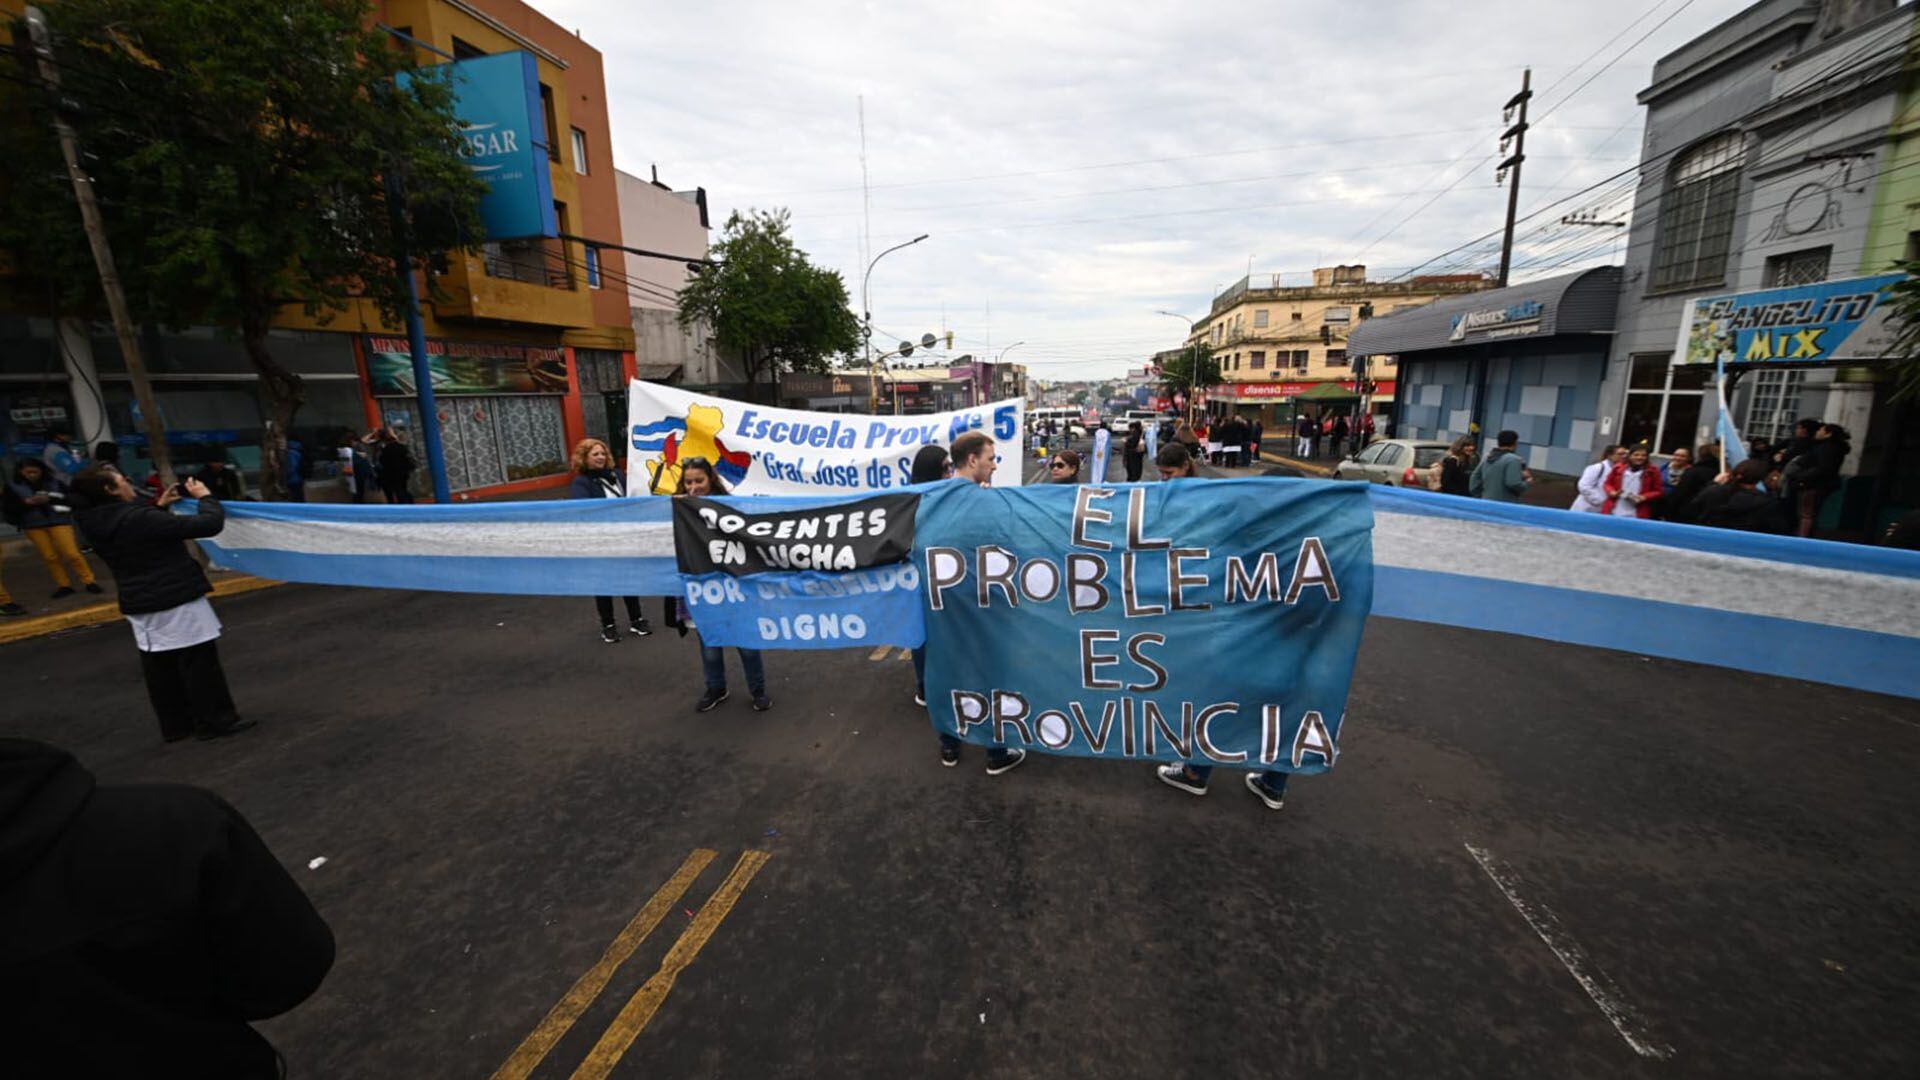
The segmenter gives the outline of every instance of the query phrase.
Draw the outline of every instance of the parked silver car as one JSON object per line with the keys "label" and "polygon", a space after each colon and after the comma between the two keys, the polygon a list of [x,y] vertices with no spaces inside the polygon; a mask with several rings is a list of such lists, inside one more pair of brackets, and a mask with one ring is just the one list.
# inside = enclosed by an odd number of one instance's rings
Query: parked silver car
{"label": "parked silver car", "polygon": [[1444,457],[1450,446],[1445,442],[1404,439],[1384,439],[1375,441],[1342,461],[1334,468],[1335,479],[1366,481],[1394,486],[1426,487],[1426,472]]}

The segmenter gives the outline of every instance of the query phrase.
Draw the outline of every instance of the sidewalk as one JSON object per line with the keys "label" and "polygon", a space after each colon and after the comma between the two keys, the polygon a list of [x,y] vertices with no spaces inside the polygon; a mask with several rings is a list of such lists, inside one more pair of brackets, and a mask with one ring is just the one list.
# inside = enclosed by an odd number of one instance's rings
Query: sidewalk
{"label": "sidewalk", "polygon": [[[0,617],[0,645],[68,630],[121,620],[111,576],[98,558],[89,554],[88,561],[105,593],[98,595],[77,590],[74,596],[51,600],[53,585],[37,553],[25,538],[16,536],[0,541],[0,573],[15,602],[30,610],[25,617]],[[249,592],[281,584],[275,581],[233,572],[209,569],[215,598]]]}

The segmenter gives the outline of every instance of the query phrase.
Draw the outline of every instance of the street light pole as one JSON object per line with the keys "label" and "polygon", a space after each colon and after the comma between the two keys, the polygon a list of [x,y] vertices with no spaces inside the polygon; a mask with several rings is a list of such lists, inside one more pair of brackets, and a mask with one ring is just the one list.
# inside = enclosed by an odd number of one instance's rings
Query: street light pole
{"label": "street light pole", "polygon": [[[1189,364],[1188,371],[1187,419],[1191,424],[1194,412],[1197,374],[1197,347],[1189,340],[1187,347]],[[1198,323],[1182,315],[1168,311],[1156,309],[1156,313],[1177,319],[1187,324],[1189,331],[1188,338],[1193,337],[1193,329]]]}
{"label": "street light pole", "polygon": [[871,344],[872,326],[870,304],[870,279],[875,265],[888,254],[919,243],[929,238],[929,234],[921,234],[913,239],[883,250],[869,262],[863,274],[862,290],[863,338],[870,383],[870,413],[878,413],[878,384]]}

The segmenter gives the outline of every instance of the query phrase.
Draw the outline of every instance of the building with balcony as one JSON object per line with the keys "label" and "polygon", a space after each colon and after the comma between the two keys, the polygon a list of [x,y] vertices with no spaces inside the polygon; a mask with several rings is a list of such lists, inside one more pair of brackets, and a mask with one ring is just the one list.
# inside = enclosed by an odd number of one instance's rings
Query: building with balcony
{"label": "building with balcony", "polygon": [[1187,344],[1207,346],[1220,365],[1222,382],[1203,391],[1204,404],[1213,413],[1238,412],[1271,428],[1289,422],[1295,414],[1294,399],[1329,381],[1355,390],[1353,408],[1366,407],[1383,414],[1391,408],[1396,387],[1392,360],[1375,363],[1369,373],[1372,392],[1355,380],[1347,352],[1347,335],[1365,319],[1418,308],[1442,298],[1467,294],[1487,288],[1491,283],[1478,274],[1418,277],[1405,281],[1368,281],[1364,265],[1315,268],[1310,284],[1288,285],[1280,275],[1250,275],[1215,297],[1208,314],[1194,325]]}
{"label": "building with balcony", "polygon": [[[520,0],[380,0],[369,17],[411,39],[421,65],[516,51],[532,56],[537,70],[544,144],[559,236],[502,242],[448,255],[444,272],[420,281],[424,319],[450,484],[459,499],[564,485],[572,443],[607,429],[602,387],[623,389],[634,370],[634,340],[601,53]],[[275,360],[302,377],[306,400],[289,435],[303,443],[312,499],[345,497],[335,449],[346,436],[384,425],[406,434],[422,460],[421,419],[405,327],[383,321],[375,305],[359,301],[332,316],[311,317],[295,305],[282,311],[269,338]],[[111,325],[78,318],[51,320],[15,314],[0,317],[0,445],[22,451],[60,424],[90,443],[120,437],[129,469],[141,469],[144,451],[130,385]],[[212,327],[173,333],[148,328],[143,350],[171,441],[217,447],[245,473],[257,469],[262,428],[257,377],[236,340]],[[413,474],[420,494],[429,490],[427,469]],[[190,467],[200,452],[190,448],[175,455]]]}

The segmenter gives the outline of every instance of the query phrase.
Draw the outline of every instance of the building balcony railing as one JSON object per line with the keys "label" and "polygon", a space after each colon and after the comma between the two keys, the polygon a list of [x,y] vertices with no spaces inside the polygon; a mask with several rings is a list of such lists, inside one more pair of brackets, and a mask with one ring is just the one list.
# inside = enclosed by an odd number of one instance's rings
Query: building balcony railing
{"label": "building balcony railing", "polygon": [[490,277],[559,289],[573,290],[578,286],[572,269],[562,256],[545,248],[521,249],[487,250],[483,262],[484,273]]}

